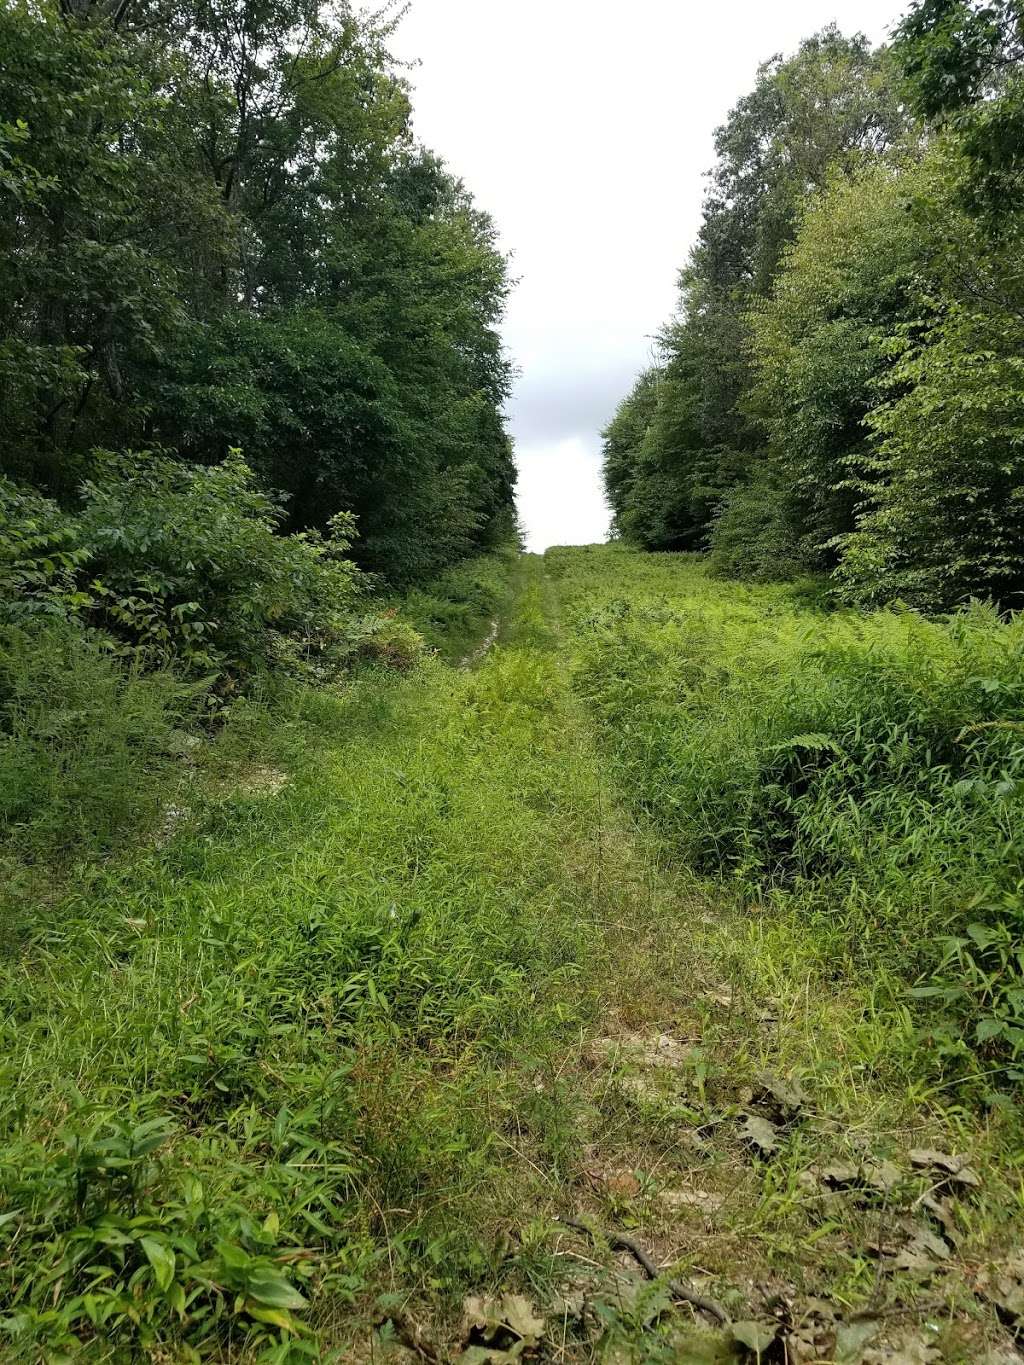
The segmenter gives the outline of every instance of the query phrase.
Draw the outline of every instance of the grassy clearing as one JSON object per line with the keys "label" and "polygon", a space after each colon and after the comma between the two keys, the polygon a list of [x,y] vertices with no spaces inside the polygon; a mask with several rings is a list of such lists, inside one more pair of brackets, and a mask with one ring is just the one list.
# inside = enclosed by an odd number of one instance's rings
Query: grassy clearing
{"label": "grassy clearing", "polygon": [[1024,1079],[1024,974],[1018,960],[1024,887],[1024,851],[1018,833],[1024,814],[1024,620],[1005,623],[981,605],[946,621],[928,621],[910,612],[826,613],[805,607],[784,588],[743,589],[708,581],[702,566],[684,558],[609,552],[554,557],[576,626],[575,682],[602,728],[629,796],[651,814],[669,846],[693,869],[721,879],[774,914],[813,921],[819,971],[859,976],[891,1000],[919,982],[917,1022],[927,1030],[919,1061],[992,1081],[980,1097],[998,1103],[997,1089]]}
{"label": "grassy clearing", "polygon": [[[201,752],[160,839],[121,863],[83,868],[72,892],[40,909],[3,979],[2,1087],[16,1097],[0,1118],[0,1291],[11,1360],[410,1360],[717,1361],[806,1359],[975,1361],[1008,1342],[990,1300],[1012,1300],[1019,1193],[1011,1113],[952,1107],[918,1066],[911,1028],[873,978],[845,975],[818,943],[818,924],[766,901],[747,911],[741,889],[686,869],[632,762],[629,735],[644,743],[643,708],[601,725],[601,748],[569,679],[590,677],[593,611],[618,591],[634,601],[685,592],[678,563],[603,550],[521,559],[499,645],[469,670],[431,659],[407,675],[370,673],[338,690],[293,689],[273,705],[243,704],[215,745]],[[632,1234],[665,1270],[718,1298],[740,1327],[714,1331],[603,1239]],[[915,1148],[969,1154],[972,1174],[913,1162]],[[783,598],[738,596],[752,614]],[[565,1226],[565,1216],[589,1222],[595,1237]]]}
{"label": "grassy clearing", "polygon": [[340,691],[295,691],[274,710],[242,706],[178,803],[169,838],[117,865],[85,869],[74,891],[41,912],[3,981],[3,1088],[17,1100],[4,1108],[0,1195],[10,1247],[0,1274],[14,1354],[123,1359],[129,1351],[284,1359],[354,1349],[351,1337],[425,1293],[441,1317],[466,1288],[505,1273],[509,1212],[528,1206],[533,1186],[558,1188],[563,1123],[547,1083],[593,1005],[600,882],[585,873],[599,805],[599,768],[567,724],[564,689],[532,570],[507,629],[508,644],[471,673],[430,661],[406,678],[372,673]]}
{"label": "grassy clearing", "polygon": [[[597,723],[617,793],[635,813],[663,868],[685,877],[681,899],[706,901],[704,913],[652,922],[666,1051],[659,1064],[643,1025],[635,1023],[626,987],[626,1042],[610,1050],[627,1089],[648,1105],[655,1156],[632,1167],[643,1201],[651,1165],[682,1183],[680,1199],[668,1192],[674,1240],[683,1208],[703,1265],[725,1279],[745,1265],[756,1288],[749,1296],[798,1336],[810,1296],[841,1316],[878,1309],[899,1323],[927,1303],[933,1326],[914,1330],[905,1359],[980,1359],[993,1272],[1020,1237],[1022,1151],[1012,1018],[1002,1014],[1007,1032],[978,1027],[981,1019],[1013,1007],[1015,960],[980,987],[963,946],[981,947],[970,929],[991,905],[990,925],[1011,920],[1019,861],[1014,775],[1021,664],[1020,630],[979,611],[948,627],[907,616],[824,616],[788,589],[715,584],[696,559],[593,548],[548,553],[571,637],[574,683]],[[658,1102],[678,1126],[679,1075],[685,1075],[691,1129],[669,1157],[656,1139]],[[635,1147],[635,1116],[621,1121],[615,1169]],[[968,1176],[929,1162],[938,1153],[970,1155]],[[823,1350],[829,1325],[820,1319],[803,1325]]]}

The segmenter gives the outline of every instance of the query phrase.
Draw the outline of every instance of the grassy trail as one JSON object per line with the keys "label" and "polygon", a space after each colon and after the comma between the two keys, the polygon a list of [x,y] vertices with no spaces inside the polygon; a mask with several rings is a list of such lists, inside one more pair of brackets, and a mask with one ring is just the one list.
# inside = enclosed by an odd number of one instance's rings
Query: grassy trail
{"label": "grassy trail", "polygon": [[609,948],[603,925],[618,918],[636,879],[603,816],[602,770],[569,697],[548,618],[541,562],[525,558],[500,645],[469,671],[434,663],[405,678],[368,677],[341,695],[310,692],[271,722],[261,710],[238,720],[181,797],[168,841],[91,877],[32,927],[4,984],[3,1082],[18,1099],[4,1116],[3,1201],[19,1231],[1,1274],[14,1340],[30,1359],[37,1343],[102,1360],[108,1343],[142,1342],[146,1348],[298,1353],[311,1342],[346,1359],[372,1318],[395,1314],[424,1293],[443,1323],[471,1286],[507,1279],[509,1254],[529,1274],[551,1262],[545,1238],[511,1249],[524,1208],[539,1216],[558,1205],[577,1147],[568,1074],[598,1002]]}
{"label": "grassy trail", "polygon": [[[307,692],[281,712],[243,717],[197,768],[168,838],[127,863],[94,873],[32,929],[4,982],[0,1082],[15,1098],[0,1121],[0,1217],[14,1232],[0,1274],[12,1360],[404,1360],[607,1359],[723,1361],[749,1357],[751,1340],[795,1359],[846,1359],[930,1316],[919,1355],[877,1358],[975,1360],[997,1329],[967,1289],[963,1267],[938,1283],[909,1269],[883,1273],[876,1244],[905,1213],[891,1183],[882,1199],[856,1178],[822,1204],[802,1176],[844,1146],[853,1121],[869,1143],[908,1122],[861,1077],[832,1083],[827,1108],[798,1095],[790,1078],[820,1061],[822,1003],[792,998],[779,976],[753,989],[717,892],[664,862],[652,834],[610,787],[606,762],[570,682],[571,645],[561,637],[559,588],[538,557],[523,556],[496,646],[466,669],[433,662],[403,677],[369,676],[338,694]],[[630,1234],[661,1268],[719,1298],[744,1327],[716,1332],[601,1234]],[[911,1136],[917,1147],[951,1141],[942,1118],[916,1115]],[[982,1203],[972,1215],[980,1243],[989,1217]],[[558,1220],[590,1221],[595,1238]]]}

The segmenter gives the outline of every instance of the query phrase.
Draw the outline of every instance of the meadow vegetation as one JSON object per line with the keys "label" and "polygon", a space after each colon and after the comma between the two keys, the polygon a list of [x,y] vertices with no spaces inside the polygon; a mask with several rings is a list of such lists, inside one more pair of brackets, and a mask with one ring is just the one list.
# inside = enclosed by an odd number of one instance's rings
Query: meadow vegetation
{"label": "meadow vegetation", "polygon": [[650,816],[675,856],[696,872],[719,880],[750,913],[754,925],[795,925],[794,958],[823,985],[837,978],[863,982],[894,1049],[893,1065],[947,1080],[956,1077],[994,1103],[1022,1077],[1018,1064],[1024,1050],[1024,966],[1021,959],[1020,765],[1024,757],[1020,712],[1024,672],[1023,624],[979,605],[941,622],[909,612],[827,612],[806,604],[789,585],[742,587],[717,583],[697,556],[645,556],[617,548],[596,554],[562,550],[550,555],[575,631],[574,681],[597,721],[628,798]]}
{"label": "meadow vegetation", "polygon": [[[1013,920],[993,841],[1007,831],[1016,791],[990,791],[995,767],[1013,763],[1006,699],[974,674],[1012,686],[1005,627],[981,614],[947,628],[904,616],[828,617],[792,587],[726,589],[691,558],[594,547],[465,566],[480,639],[501,600],[499,642],[467,668],[429,652],[403,670],[372,659],[333,685],[300,678],[237,699],[209,738],[179,754],[159,823],[110,857],[80,856],[44,897],[13,880],[3,902],[17,933],[3,984],[3,1087],[14,1096],[2,1124],[3,1326],[12,1359],[502,1359],[742,1360],[785,1350],[791,1359],[896,1360],[905,1348],[964,1363],[1008,1346],[1000,1316],[1012,1322],[1020,1133],[1010,1094],[1016,1040],[1006,992],[981,989],[995,934]],[[658,1265],[718,1302],[730,1325],[690,1311],[608,1243],[621,1233],[653,1251]],[[914,998],[907,988],[943,973],[965,991]],[[438,631],[438,586],[413,598],[414,614]],[[452,611],[457,657],[466,646],[466,614]],[[956,897],[991,880],[985,907]],[[962,937],[956,973],[942,939]],[[945,707],[937,680],[961,680]]]}

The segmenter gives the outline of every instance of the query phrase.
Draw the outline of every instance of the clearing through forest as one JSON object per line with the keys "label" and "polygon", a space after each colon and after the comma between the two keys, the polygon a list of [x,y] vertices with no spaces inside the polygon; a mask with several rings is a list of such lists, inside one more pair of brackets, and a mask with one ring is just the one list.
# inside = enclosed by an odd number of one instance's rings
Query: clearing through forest
{"label": "clearing through forest", "polygon": [[[668,712],[635,624],[665,644],[673,592],[705,592],[703,574],[682,559],[594,547],[520,558],[496,645],[464,669],[435,659],[396,678],[374,672],[335,692],[305,691],[282,711],[237,719],[190,776],[170,838],[88,877],[22,936],[20,966],[4,983],[4,1079],[18,1095],[4,1137],[3,1231],[12,1234],[0,1273],[13,1359],[295,1360],[808,1361],[1009,1361],[1024,1296],[1013,1114],[994,1103],[974,1109],[914,1067],[911,1022],[891,981],[844,972],[818,921],[750,900],[676,853],[665,795],[638,785],[668,741],[645,731],[639,715],[677,717],[689,704],[677,681]],[[781,599],[734,587],[716,590],[745,621],[779,610]],[[717,630],[714,602],[686,627],[695,643]],[[288,776],[272,783],[246,780],[256,770]],[[800,753],[826,752],[812,733]]]}

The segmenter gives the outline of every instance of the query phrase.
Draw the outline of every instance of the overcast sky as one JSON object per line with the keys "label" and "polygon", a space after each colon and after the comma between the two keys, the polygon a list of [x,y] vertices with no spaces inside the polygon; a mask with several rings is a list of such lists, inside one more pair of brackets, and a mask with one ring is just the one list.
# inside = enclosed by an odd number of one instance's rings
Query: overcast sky
{"label": "overcast sky", "polygon": [[605,539],[609,522],[599,478],[600,430],[652,354],[652,337],[674,308],[676,275],[697,232],[705,172],[713,158],[712,131],[752,83],[758,63],[831,22],[880,42],[900,14],[901,0],[720,0],[708,5],[676,0],[514,0],[415,0],[392,45],[397,57],[421,63],[411,72],[417,136],[446,160],[497,222],[517,280],[504,329],[507,348],[520,373],[509,415],[520,469],[519,508],[530,549]]}

